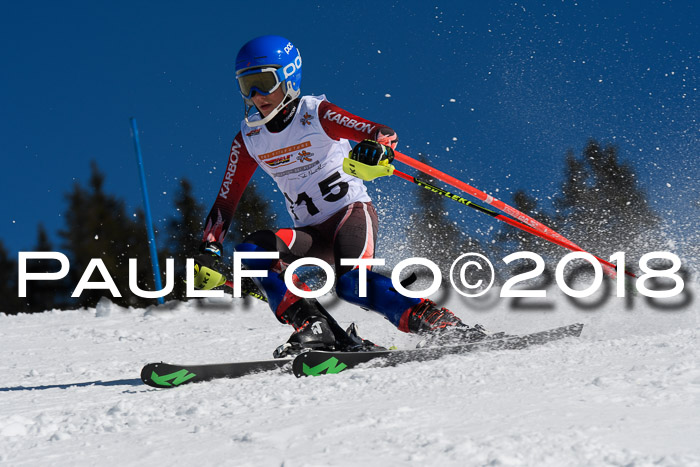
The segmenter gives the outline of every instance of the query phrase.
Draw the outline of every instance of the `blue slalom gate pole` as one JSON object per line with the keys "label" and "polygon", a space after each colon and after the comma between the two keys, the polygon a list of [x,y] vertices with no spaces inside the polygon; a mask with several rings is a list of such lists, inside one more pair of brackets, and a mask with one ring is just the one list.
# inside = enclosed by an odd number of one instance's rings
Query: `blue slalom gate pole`
{"label": "blue slalom gate pole", "polygon": [[[146,183],[146,179],[144,169],[136,121],[132,116],[130,119],[133,133],[135,149],[137,158],[137,162],[141,184],[141,188],[145,213],[145,220],[149,243],[150,253],[155,282],[155,286],[156,290],[162,290],[162,286],[155,238]],[[164,304],[164,297],[157,298],[159,304]]]}

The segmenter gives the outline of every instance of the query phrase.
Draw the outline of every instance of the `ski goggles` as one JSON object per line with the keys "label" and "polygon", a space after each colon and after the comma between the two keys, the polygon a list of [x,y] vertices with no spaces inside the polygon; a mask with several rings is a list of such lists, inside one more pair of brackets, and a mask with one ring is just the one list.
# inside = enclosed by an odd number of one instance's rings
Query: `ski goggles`
{"label": "ski goggles", "polygon": [[254,91],[264,96],[267,96],[276,90],[284,80],[283,72],[283,68],[275,68],[269,67],[267,68],[258,68],[243,72],[237,75],[237,80],[239,85],[240,91],[244,98],[250,99]]}

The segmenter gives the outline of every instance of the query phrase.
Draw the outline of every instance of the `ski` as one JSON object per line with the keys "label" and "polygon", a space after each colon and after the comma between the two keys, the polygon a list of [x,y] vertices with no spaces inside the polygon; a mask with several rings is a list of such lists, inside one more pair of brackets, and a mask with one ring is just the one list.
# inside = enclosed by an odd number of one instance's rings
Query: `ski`
{"label": "ski", "polygon": [[164,363],[148,363],[142,368],[141,378],[144,383],[155,388],[170,388],[186,384],[222,378],[235,378],[257,373],[280,369],[289,373],[289,366],[293,360],[293,357],[278,359],[215,364],[193,365],[180,365]]}
{"label": "ski", "polygon": [[141,378],[144,383],[155,388],[170,388],[192,383],[224,378],[236,378],[257,373],[275,370],[286,372],[292,371],[297,377],[337,373],[364,363],[370,362],[373,367],[394,366],[405,362],[433,360],[446,355],[486,350],[497,350],[518,349],[549,342],[567,337],[578,337],[583,329],[583,324],[573,324],[549,330],[520,336],[510,336],[464,344],[414,349],[358,352],[326,351],[308,351],[293,357],[267,360],[197,365],[180,365],[161,362],[145,364],[141,372]]}
{"label": "ski", "polygon": [[364,363],[368,363],[374,367],[386,367],[414,361],[434,360],[446,355],[488,350],[500,350],[519,349],[534,345],[542,344],[567,337],[578,337],[581,333],[584,324],[573,324],[540,332],[517,336],[508,336],[463,344],[402,350],[390,350],[359,352],[309,351],[299,355],[294,359],[292,370],[297,377],[337,373]]}

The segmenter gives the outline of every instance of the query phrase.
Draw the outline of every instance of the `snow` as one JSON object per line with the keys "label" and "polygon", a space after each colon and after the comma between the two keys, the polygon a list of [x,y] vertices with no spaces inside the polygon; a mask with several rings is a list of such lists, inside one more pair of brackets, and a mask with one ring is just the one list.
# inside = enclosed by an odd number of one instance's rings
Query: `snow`
{"label": "snow", "polygon": [[[159,390],[142,385],[139,370],[146,362],[203,363],[266,358],[291,330],[277,322],[264,304],[249,300],[166,305],[144,309],[123,309],[105,299],[92,309],[0,317],[2,383],[0,389],[0,465],[198,465],[541,465],[700,465],[700,380],[697,307],[693,302],[678,311],[659,310],[638,296],[629,310],[612,297],[593,311],[576,310],[563,295],[550,292],[547,299],[555,305],[549,311],[513,311],[509,301],[497,300],[488,309],[463,302],[456,294],[446,300],[467,323],[479,322],[492,329],[523,333],[578,321],[587,324],[581,337],[529,349],[445,357],[439,361],[406,364],[392,368],[363,368],[334,375],[300,379],[278,372]],[[381,317],[325,297],[323,301],[343,325],[358,322],[362,336],[383,344],[409,347],[416,343],[415,337],[399,333]],[[693,285],[692,298],[698,296],[698,287]]]}

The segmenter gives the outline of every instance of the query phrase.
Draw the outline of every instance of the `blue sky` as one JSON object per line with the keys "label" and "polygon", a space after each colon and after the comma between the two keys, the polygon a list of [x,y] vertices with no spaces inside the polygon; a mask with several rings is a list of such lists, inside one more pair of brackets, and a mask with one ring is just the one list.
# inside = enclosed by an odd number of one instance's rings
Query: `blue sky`
{"label": "blue sky", "polygon": [[[621,158],[631,161],[655,206],[667,220],[696,229],[700,180],[698,106],[698,8],[693,1],[624,2],[543,0],[536,2],[290,2],[264,2],[264,9],[249,2],[15,2],[4,6],[0,22],[2,69],[0,76],[2,161],[7,164],[0,177],[0,237],[11,254],[34,248],[38,222],[45,224],[58,250],[56,231],[63,226],[64,196],[76,182],[86,183],[92,159],[106,175],[106,190],[125,199],[131,212],[142,203],[128,117],[137,117],[156,228],[173,213],[172,200],[182,176],[194,182],[196,196],[209,208],[219,186],[231,141],[242,117],[243,105],[234,82],[234,60],[240,45],[256,35],[275,33],[290,38],[303,55],[303,94],[326,94],[329,100],[357,114],[391,126],[399,133],[401,150],[408,154],[427,153],[432,164],[509,203],[511,193],[520,187],[546,201],[561,184],[563,156],[568,148],[580,153],[589,138],[619,145]],[[407,197],[414,190],[399,179],[380,180],[370,189]],[[466,213],[462,226],[468,233],[488,221]],[[397,199],[395,209],[384,199],[384,212],[393,211],[394,220],[406,214],[406,204]],[[282,213],[282,198],[275,192],[270,199]],[[264,188],[270,186],[260,171],[255,175]]]}

